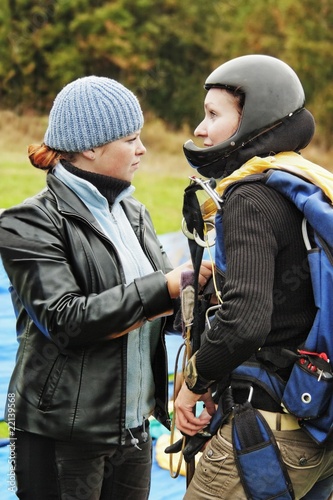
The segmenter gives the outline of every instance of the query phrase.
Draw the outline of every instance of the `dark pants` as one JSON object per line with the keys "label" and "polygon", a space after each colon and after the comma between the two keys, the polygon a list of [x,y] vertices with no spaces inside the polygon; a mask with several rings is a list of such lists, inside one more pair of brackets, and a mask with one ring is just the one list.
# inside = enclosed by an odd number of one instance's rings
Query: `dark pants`
{"label": "dark pants", "polygon": [[141,435],[142,430],[133,431],[134,438],[139,439],[138,448],[133,446],[130,435],[124,446],[108,446],[86,443],[61,442],[26,432],[16,431],[16,459],[15,468],[17,483],[17,497],[23,500],[147,500],[149,495],[152,458],[152,449],[150,435],[147,442],[143,442]]}

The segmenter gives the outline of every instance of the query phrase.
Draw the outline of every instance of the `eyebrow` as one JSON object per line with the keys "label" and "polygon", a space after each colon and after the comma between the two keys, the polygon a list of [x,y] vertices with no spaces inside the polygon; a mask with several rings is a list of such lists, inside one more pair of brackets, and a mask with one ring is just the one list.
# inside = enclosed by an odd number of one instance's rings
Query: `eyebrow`
{"label": "eyebrow", "polygon": [[206,103],[204,103],[204,108],[206,108],[211,105],[211,106],[215,106],[216,105],[212,102],[210,101]]}

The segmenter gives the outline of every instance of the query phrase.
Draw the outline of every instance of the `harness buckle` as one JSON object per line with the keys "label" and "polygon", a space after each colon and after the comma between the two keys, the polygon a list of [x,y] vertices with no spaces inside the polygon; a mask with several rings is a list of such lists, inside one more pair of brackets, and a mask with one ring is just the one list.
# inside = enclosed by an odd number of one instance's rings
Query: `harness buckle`
{"label": "harness buckle", "polygon": [[210,196],[216,205],[217,209],[220,210],[222,206],[223,202],[222,198],[219,195],[215,189],[216,187],[216,180],[212,178],[208,180],[202,180],[202,179],[195,176],[190,176],[190,180],[198,185]]}
{"label": "harness buckle", "polygon": [[[181,228],[183,233],[188,239],[193,240],[200,246],[204,248],[208,246],[209,247],[211,247],[215,245],[215,232],[211,239],[210,240],[208,234],[204,237],[205,239],[201,238],[195,228],[192,234],[188,229],[185,218],[182,219]],[[215,228],[215,225],[213,221],[209,220],[208,219],[205,223],[206,229],[206,233],[207,233]]]}
{"label": "harness buckle", "polygon": [[[205,233],[204,238],[201,238],[194,227],[193,232],[189,232],[185,218],[183,218],[181,225],[182,230],[184,234],[188,239],[193,240],[201,247],[209,247],[214,246],[216,237],[215,235],[211,238],[208,237],[208,232],[215,229],[215,225],[213,216],[204,220],[205,229]],[[216,187],[216,183],[215,179],[204,180],[195,176],[189,176],[192,185],[195,184],[205,191],[215,204],[217,208],[217,210],[221,210],[223,202],[223,199],[219,195],[215,189]]]}

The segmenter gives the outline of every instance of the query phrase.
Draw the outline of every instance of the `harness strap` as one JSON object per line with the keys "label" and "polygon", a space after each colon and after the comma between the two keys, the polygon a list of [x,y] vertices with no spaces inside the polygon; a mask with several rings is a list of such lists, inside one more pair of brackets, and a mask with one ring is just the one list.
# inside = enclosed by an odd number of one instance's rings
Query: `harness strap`
{"label": "harness strap", "polygon": [[277,370],[291,367],[294,362],[298,359],[298,355],[294,352],[288,349],[279,347],[265,347],[256,352],[256,359],[260,362],[262,362],[267,365],[268,364],[270,370],[277,371]]}
{"label": "harness strap", "polygon": [[249,448],[258,446],[262,441],[262,435],[258,426],[256,415],[254,409],[250,403],[247,402],[242,405],[237,405],[235,408],[234,420],[234,424],[237,428],[237,433],[241,449],[242,448]]}
{"label": "harness strap", "polygon": [[282,459],[280,451],[270,428],[263,417],[258,410],[254,409],[248,400],[246,403],[235,406],[232,424],[232,434],[235,459],[242,485],[248,499],[265,500],[270,500],[274,498],[284,500],[293,500],[295,498],[291,481],[286,467]]}
{"label": "harness strap", "polygon": [[[194,240],[189,239],[188,241],[191,258],[194,270],[193,279],[194,294],[193,319],[191,330],[191,336],[192,352],[195,353],[200,346],[200,336],[204,326],[204,319],[201,318],[199,301],[197,300],[198,296],[198,280],[200,267],[202,260],[204,249]],[[183,215],[189,232],[193,234],[196,232],[201,239],[204,239],[204,223],[198,199],[195,193],[199,190],[202,189],[200,185],[191,184],[184,190]]]}

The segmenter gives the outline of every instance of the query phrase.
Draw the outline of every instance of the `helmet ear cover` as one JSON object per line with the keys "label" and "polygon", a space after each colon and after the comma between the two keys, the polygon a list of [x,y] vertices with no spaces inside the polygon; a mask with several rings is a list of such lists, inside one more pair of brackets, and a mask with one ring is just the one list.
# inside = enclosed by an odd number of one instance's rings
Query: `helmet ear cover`
{"label": "helmet ear cover", "polygon": [[236,58],[221,65],[208,76],[204,86],[207,91],[212,88],[220,88],[244,94],[244,104],[239,126],[235,134],[221,143],[212,147],[200,148],[196,147],[192,141],[187,141],[184,146],[184,154],[193,168],[203,167],[228,156],[258,136],[279,125],[283,119],[302,109],[305,103],[305,97],[303,87],[296,73],[285,63],[273,57],[264,55],[248,55]]}

